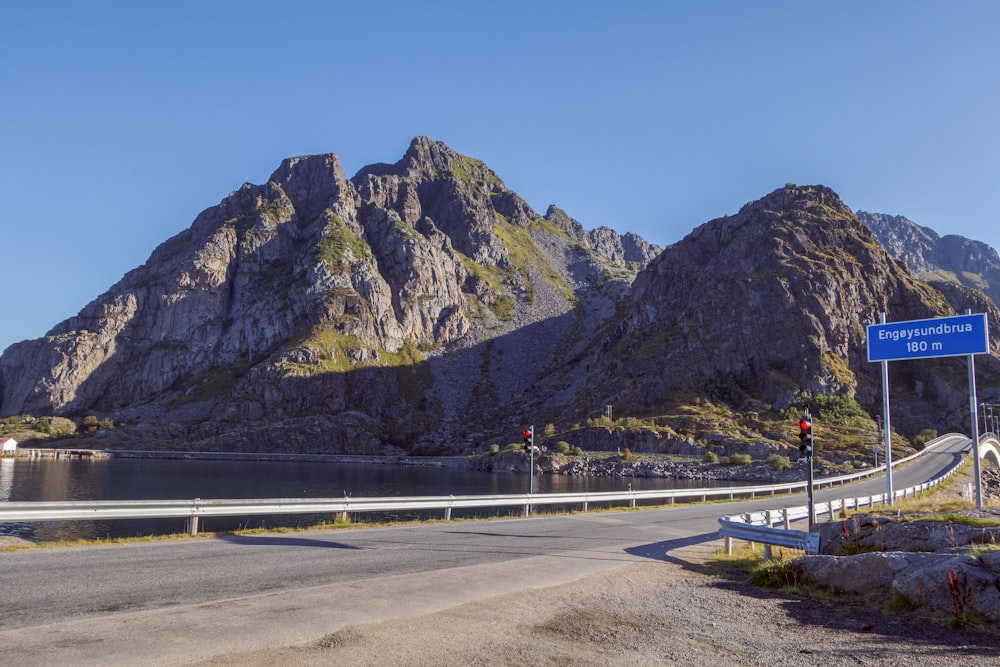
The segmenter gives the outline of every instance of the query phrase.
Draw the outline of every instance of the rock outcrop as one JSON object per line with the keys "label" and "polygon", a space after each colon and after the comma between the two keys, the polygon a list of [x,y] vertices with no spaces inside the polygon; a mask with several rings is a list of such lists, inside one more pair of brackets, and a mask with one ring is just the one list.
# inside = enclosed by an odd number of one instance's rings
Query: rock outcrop
{"label": "rock outcrop", "polygon": [[[994,623],[1000,622],[1000,550],[994,548],[1000,538],[1000,527],[982,528],[954,522],[921,520],[907,521],[884,516],[858,515],[847,520],[820,526],[822,555],[808,555],[795,559],[795,565],[808,581],[839,591],[863,594],[881,591],[898,595],[910,604],[962,622],[984,619]],[[980,550],[971,550],[969,545],[985,545]]]}

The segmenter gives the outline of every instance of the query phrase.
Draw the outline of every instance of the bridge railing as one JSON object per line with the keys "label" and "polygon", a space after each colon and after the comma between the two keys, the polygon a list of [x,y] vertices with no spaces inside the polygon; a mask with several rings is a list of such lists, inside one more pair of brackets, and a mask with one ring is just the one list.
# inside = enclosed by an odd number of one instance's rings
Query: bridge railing
{"label": "bridge railing", "polygon": [[[733,538],[765,545],[764,558],[771,558],[771,545],[802,549],[811,554],[819,551],[819,534],[790,530],[791,521],[808,518],[810,526],[824,517],[833,522],[841,512],[854,511],[886,503],[888,492],[874,495],[844,498],[814,503],[814,516],[809,517],[809,505],[801,505],[770,509],[719,518],[720,527],[719,534],[724,537],[725,552],[730,556],[733,552]],[[954,475],[961,466],[956,464],[943,474],[927,482],[893,491],[893,500],[913,497],[940,484]],[[928,445],[941,445],[949,436],[942,436]],[[963,452],[963,457],[968,454],[968,449]],[[779,523],[783,527],[775,528]]]}
{"label": "bridge railing", "polygon": [[[23,522],[164,518],[185,518],[189,535],[198,533],[200,517],[220,517],[301,514],[323,514],[346,515],[355,513],[441,510],[446,520],[451,519],[452,510],[489,507],[519,507],[523,516],[529,515],[532,507],[546,505],[579,506],[584,512],[593,504],[627,502],[631,508],[643,503],[673,503],[681,501],[696,502],[714,499],[730,500],[805,491],[807,481],[751,486],[732,486],[689,489],[627,490],[609,492],[444,496],[331,498],[140,500],[82,501],[0,502],[0,523]],[[874,474],[871,470],[866,472],[816,480],[814,488],[844,484]],[[901,460],[900,464],[929,451],[949,437],[943,436],[916,454]]]}

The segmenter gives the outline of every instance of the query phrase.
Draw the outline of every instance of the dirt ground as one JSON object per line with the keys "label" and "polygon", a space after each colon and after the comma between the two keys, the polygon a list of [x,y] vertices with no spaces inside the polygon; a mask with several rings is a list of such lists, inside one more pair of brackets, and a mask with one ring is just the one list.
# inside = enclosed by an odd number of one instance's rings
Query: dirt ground
{"label": "dirt ground", "polygon": [[[626,665],[773,666],[806,664],[901,667],[1000,665],[1000,635],[995,628],[950,629],[938,619],[935,624],[911,611],[884,611],[884,601],[856,596],[804,597],[747,585],[744,573],[717,567],[708,575],[702,561],[706,553],[667,554],[665,561],[636,563],[615,572],[592,576],[570,584],[499,597],[424,616],[344,628],[312,644],[230,655],[199,663],[198,667],[389,665],[402,666],[546,665],[587,666]],[[942,492],[942,497],[961,496],[958,482]]]}
{"label": "dirt ground", "polygon": [[346,628],[312,644],[228,656],[198,664],[203,667],[283,665],[291,667],[321,665],[395,665],[399,666],[470,665],[563,665],[583,666],[628,665],[800,665],[947,666],[1000,665],[1000,635],[972,629],[955,630],[902,616],[886,615],[864,598],[814,599],[791,596],[746,585],[733,578],[699,574],[678,563],[638,563],[613,574],[595,576],[572,584],[470,604],[428,616]]}

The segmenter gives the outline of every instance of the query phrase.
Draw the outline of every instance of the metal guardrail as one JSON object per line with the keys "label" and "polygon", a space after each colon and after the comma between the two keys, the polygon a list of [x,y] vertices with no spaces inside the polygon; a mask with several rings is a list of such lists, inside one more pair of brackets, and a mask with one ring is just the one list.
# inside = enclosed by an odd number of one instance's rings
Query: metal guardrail
{"label": "metal guardrail", "polygon": [[[628,502],[630,507],[636,507],[641,502],[663,502],[671,504],[681,500],[698,502],[713,499],[732,500],[806,490],[806,481],[779,484],[681,489],[634,490],[612,492],[591,492],[544,494],[342,498],[144,500],[86,501],[0,502],[0,523],[21,522],[158,518],[186,518],[188,534],[197,534],[200,517],[217,516],[248,516],[286,514],[339,514],[404,511],[443,510],[445,520],[451,519],[452,509],[491,507],[521,507],[523,516],[529,516],[532,506],[551,505],[578,505],[586,512],[591,503]],[[885,467],[881,467],[860,473],[816,480],[815,489],[843,484],[875,474]],[[924,451],[898,461],[904,462],[929,451],[949,436],[944,436],[928,444]]]}
{"label": "metal guardrail", "polygon": [[[764,544],[765,548],[764,558],[771,558],[771,545],[802,549],[809,553],[817,553],[819,549],[819,533],[790,530],[789,526],[791,521],[808,518],[811,525],[824,515],[833,522],[839,512],[859,509],[885,503],[888,497],[887,493],[875,495],[837,499],[814,504],[814,516],[810,517],[808,504],[746,513],[736,516],[724,516],[718,520],[721,527],[719,532],[725,539],[725,550],[730,556],[733,552],[732,539]],[[925,483],[894,491],[893,500],[916,495],[938,485],[955,474],[961,466],[955,465],[944,474]],[[933,446],[939,446],[955,435],[949,434],[932,441],[924,451]],[[783,528],[773,528],[778,523],[783,524]],[[969,453],[968,447],[963,453],[963,457]],[[901,461],[910,460],[912,456]]]}
{"label": "metal guardrail", "polygon": [[[818,553],[819,549],[820,537],[819,533],[775,528],[742,523],[722,518],[718,520],[722,527],[719,532],[728,539],[741,539],[750,542],[758,542],[769,546],[773,545],[804,550],[808,553]],[[764,554],[769,558],[771,554]]]}
{"label": "metal guardrail", "polygon": [[443,510],[445,519],[449,520],[453,509],[492,507],[522,507],[522,516],[528,516],[533,506],[552,505],[578,505],[586,512],[592,503],[628,502],[630,507],[636,507],[641,502],[660,502],[672,503],[682,500],[703,501],[716,498],[731,499],[742,497],[753,498],[763,493],[769,495],[802,487],[800,482],[782,485],[738,486],[690,489],[632,490],[613,492],[584,492],[572,493],[444,496],[290,499],[225,499],[9,502],[0,503],[0,523],[19,521],[23,522],[149,518],[187,518],[189,534],[197,534],[199,517],[275,515],[280,514],[340,514],[376,512]]}

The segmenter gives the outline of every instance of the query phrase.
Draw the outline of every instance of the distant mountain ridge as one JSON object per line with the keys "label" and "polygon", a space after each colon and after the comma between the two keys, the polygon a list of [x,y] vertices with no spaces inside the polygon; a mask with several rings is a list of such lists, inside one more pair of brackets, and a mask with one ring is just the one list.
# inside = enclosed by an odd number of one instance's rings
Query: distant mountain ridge
{"label": "distant mountain ridge", "polygon": [[[787,185],[723,218],[707,222],[664,251],[635,235],[585,227],[553,205],[540,216],[486,165],[425,137],[415,138],[399,162],[367,166],[347,179],[335,153],[285,159],[264,185],[245,184],[158,247],[144,263],[43,338],[14,344],[0,358],[0,415],[102,416],[120,425],[101,437],[132,445],[209,450],[370,453],[482,451],[532,423],[567,433],[613,404],[620,414],[648,417],[682,406],[656,430],[627,445],[660,451],[686,451],[710,444],[725,452],[785,448],[784,438],[756,422],[719,428],[684,416],[684,406],[719,404],[736,413],[787,408],[817,394],[846,395],[871,412],[879,410],[878,368],[866,361],[864,327],[886,311],[892,320],[931,318],[973,305],[1000,321],[993,302],[957,283],[928,285],[895,260],[829,187]],[[900,399],[893,420],[904,430],[960,425],[968,417],[958,361],[942,360],[922,364],[900,363],[893,376]],[[1000,378],[999,360],[992,356],[976,366],[985,379]],[[596,447],[607,447],[604,430],[590,434]]]}
{"label": "distant mountain ridge", "polygon": [[922,226],[903,216],[858,211],[857,215],[873,232],[881,244],[896,258],[904,262],[917,277],[933,283],[955,283],[981,291],[992,299],[995,304],[1000,304],[1000,254],[988,244],[956,235],[941,236],[932,229]]}

